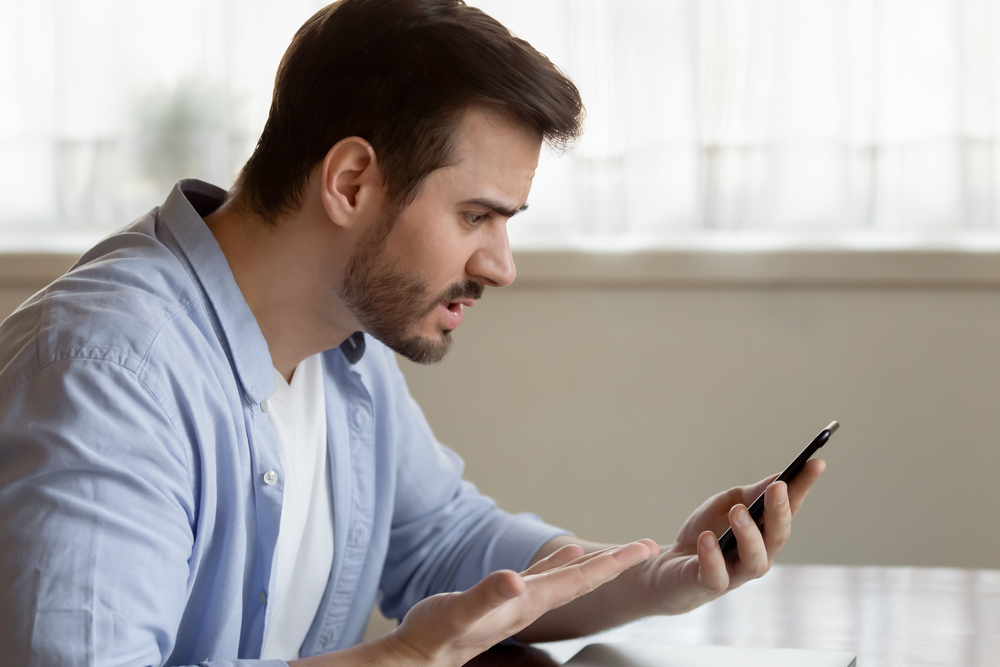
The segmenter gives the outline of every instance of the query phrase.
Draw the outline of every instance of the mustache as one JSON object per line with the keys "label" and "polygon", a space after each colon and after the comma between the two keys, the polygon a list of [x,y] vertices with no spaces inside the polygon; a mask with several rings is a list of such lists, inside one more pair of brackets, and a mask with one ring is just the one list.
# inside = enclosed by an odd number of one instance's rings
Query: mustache
{"label": "mustache", "polygon": [[484,291],[484,286],[478,282],[469,280],[452,285],[442,296],[439,302],[448,302],[456,299],[469,298],[477,300],[481,298]]}
{"label": "mustache", "polygon": [[432,303],[425,313],[425,315],[431,313],[440,304],[445,304],[453,300],[467,298],[477,300],[481,298],[484,292],[485,286],[475,281],[470,280],[453,284],[448,288],[436,299]]}

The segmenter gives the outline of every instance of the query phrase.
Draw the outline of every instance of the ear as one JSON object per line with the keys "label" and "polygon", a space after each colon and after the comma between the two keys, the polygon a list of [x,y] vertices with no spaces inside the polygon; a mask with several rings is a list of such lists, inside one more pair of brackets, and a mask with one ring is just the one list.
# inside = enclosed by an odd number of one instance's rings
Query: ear
{"label": "ear", "polygon": [[373,148],[367,141],[358,137],[348,137],[335,144],[324,157],[322,168],[321,198],[327,214],[333,223],[346,228],[355,225],[358,220],[369,216],[372,208],[380,206],[383,193],[383,183]]}

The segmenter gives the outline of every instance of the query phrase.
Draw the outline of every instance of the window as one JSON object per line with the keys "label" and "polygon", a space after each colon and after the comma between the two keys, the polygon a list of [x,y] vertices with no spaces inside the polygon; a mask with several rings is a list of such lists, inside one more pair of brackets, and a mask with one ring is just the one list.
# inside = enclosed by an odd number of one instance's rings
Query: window
{"label": "window", "polygon": [[[543,156],[527,213],[510,226],[514,246],[608,248],[739,242],[830,244],[904,238],[945,245],[963,239],[1000,246],[1000,3],[988,0],[472,0],[543,52],[578,82],[589,112],[585,138],[569,157]],[[90,2],[9,0],[0,9],[0,205],[0,228],[7,238],[102,233],[126,223],[160,202],[177,177],[196,176],[227,187],[252,149],[266,116],[275,67],[296,28],[324,3],[304,0],[276,3],[261,0],[94,0]]]}

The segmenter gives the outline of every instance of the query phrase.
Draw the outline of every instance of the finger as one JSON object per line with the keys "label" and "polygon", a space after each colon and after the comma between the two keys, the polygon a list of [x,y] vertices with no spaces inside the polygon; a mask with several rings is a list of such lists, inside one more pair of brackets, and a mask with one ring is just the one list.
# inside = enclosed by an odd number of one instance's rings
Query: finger
{"label": "finger", "polygon": [[456,618],[463,619],[470,624],[504,603],[523,594],[526,587],[524,579],[518,574],[510,570],[499,570],[491,573],[470,589],[455,595]]}
{"label": "finger", "polygon": [[796,515],[809,491],[820,475],[826,469],[826,464],[824,460],[820,459],[812,459],[807,462],[796,478],[789,483],[789,498],[792,517]]}
{"label": "finger", "polygon": [[643,560],[650,556],[650,548],[642,542],[635,542],[581,557],[574,563],[526,578],[526,583],[538,599],[539,605],[547,609],[558,607],[597,588]]}
{"label": "finger", "polygon": [[568,567],[575,566],[599,556],[615,549],[619,548],[620,544],[614,546],[608,547],[579,555],[567,562],[561,564],[556,567],[548,567],[543,569],[542,572],[533,572],[530,574],[538,574],[562,567]]}
{"label": "finger", "polygon": [[710,531],[704,531],[697,540],[697,556],[699,569],[697,579],[699,584],[710,592],[719,594],[725,591],[729,585],[729,575],[724,556],[719,546],[715,534]]}
{"label": "finger", "polygon": [[[533,565],[522,573],[522,576],[537,574],[559,567],[572,566],[580,564],[613,550],[618,549],[623,545],[610,546],[587,553],[580,553],[584,549],[575,545],[566,545],[546,558]],[[659,544],[652,540],[644,538],[636,542],[646,545],[649,549],[651,556],[657,555],[660,550]],[[578,554],[574,555],[572,551],[568,551],[564,554],[559,554],[560,550],[574,547]],[[558,555],[558,562],[554,560],[550,563],[544,562]]]}
{"label": "finger", "polygon": [[737,541],[737,551],[739,558],[736,567],[741,579],[759,577],[766,573],[769,568],[767,553],[760,530],[751,518],[747,509],[744,505],[738,504],[731,509],[729,515],[731,526]]}
{"label": "finger", "polygon": [[660,551],[660,547],[658,543],[650,539],[645,538],[637,541],[640,543],[645,544],[650,551],[650,557],[658,555]]}
{"label": "finger", "polygon": [[752,485],[733,487],[717,494],[704,503],[698,512],[707,511],[708,515],[718,517],[713,523],[712,528],[716,530],[718,536],[731,526],[727,516],[734,506],[741,503],[748,506],[779,476],[774,474]]}
{"label": "finger", "polygon": [[738,499],[732,504],[742,503],[748,506],[752,504],[760,494],[764,493],[767,487],[771,484],[778,478],[779,474],[774,474],[754,484],[739,488],[740,493]]}
{"label": "finger", "polygon": [[697,539],[701,532],[706,529],[714,531],[718,537],[729,528],[728,512],[736,504],[742,502],[743,492],[743,487],[733,487],[711,497],[695,510],[682,529],[677,539],[692,546],[692,550],[696,550]]}
{"label": "finger", "polygon": [[521,573],[524,576],[540,573],[554,568],[561,567],[584,555],[584,551],[581,546],[569,544],[558,549],[551,554],[535,563]]}
{"label": "finger", "polygon": [[787,485],[783,482],[775,482],[768,486],[765,492],[765,501],[763,535],[764,542],[769,564],[780,553],[790,536],[792,516],[788,500],[788,492]]}
{"label": "finger", "polygon": [[585,553],[562,565],[561,567],[574,566],[578,565],[612,551],[619,549],[624,545],[613,545],[587,553]]}
{"label": "finger", "polygon": [[577,560],[580,571],[587,575],[597,578],[607,577],[608,580],[648,558],[653,552],[645,541],[637,541],[606,550],[592,558],[583,557]]}

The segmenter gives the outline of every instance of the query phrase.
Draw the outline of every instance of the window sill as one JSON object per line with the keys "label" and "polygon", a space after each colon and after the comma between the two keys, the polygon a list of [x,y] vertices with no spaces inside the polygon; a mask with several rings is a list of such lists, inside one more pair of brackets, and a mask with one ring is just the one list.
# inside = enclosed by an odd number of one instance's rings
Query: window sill
{"label": "window sill", "polygon": [[[837,288],[1000,289],[1000,250],[976,251],[965,250],[899,249],[890,250],[822,249],[721,250],[717,249],[661,249],[630,252],[591,252],[580,250],[514,250],[518,276],[512,289],[626,288],[631,289],[675,288]],[[0,286],[41,287],[65,271],[76,261],[78,254],[66,252],[0,252]]]}
{"label": "window sill", "polygon": [[663,249],[615,253],[591,253],[580,251],[516,251],[514,255],[519,277],[513,286],[524,288],[854,288],[953,289],[1000,289],[1000,251],[936,250],[881,250],[827,249],[731,250]]}
{"label": "window sill", "polygon": [[514,252],[519,277],[513,286],[524,288],[572,287],[647,288],[841,288],[1000,289],[1000,233],[949,230],[877,233],[869,231],[796,234],[781,232],[699,232],[656,238],[624,237],[599,239],[579,237],[567,240],[519,238]]}

